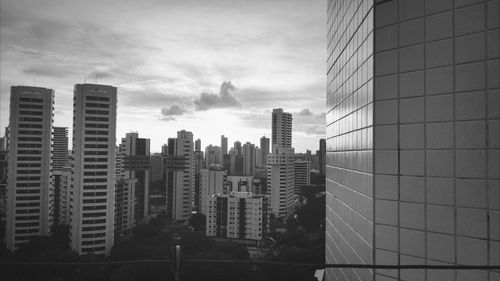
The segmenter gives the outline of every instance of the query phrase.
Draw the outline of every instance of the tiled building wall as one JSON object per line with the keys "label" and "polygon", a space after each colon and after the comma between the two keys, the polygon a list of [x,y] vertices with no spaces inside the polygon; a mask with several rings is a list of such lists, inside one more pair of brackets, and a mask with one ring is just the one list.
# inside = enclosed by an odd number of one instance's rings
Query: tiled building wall
{"label": "tiled building wall", "polygon": [[[396,1],[379,1],[375,8],[374,152],[375,196],[375,262],[379,264],[449,264],[500,265],[500,92],[499,1],[433,0],[400,0]],[[484,271],[396,270],[379,270],[375,280],[500,280],[498,273]]]}
{"label": "tiled building wall", "polygon": [[[326,263],[428,264],[500,265],[500,10],[499,1],[433,0],[400,0],[354,1],[331,0],[328,4],[328,54],[327,131],[327,196]],[[500,273],[491,271],[401,270],[377,270],[374,277],[369,270],[330,270],[326,274],[328,280],[500,280]]]}
{"label": "tiled building wall", "polygon": [[[373,25],[373,1],[346,0],[344,1],[329,1],[328,10],[328,80],[327,103],[327,145],[326,191],[327,195],[326,218],[326,263],[373,263],[373,160],[372,147],[373,133]],[[372,280],[373,270],[328,269],[326,273],[327,280]]]}

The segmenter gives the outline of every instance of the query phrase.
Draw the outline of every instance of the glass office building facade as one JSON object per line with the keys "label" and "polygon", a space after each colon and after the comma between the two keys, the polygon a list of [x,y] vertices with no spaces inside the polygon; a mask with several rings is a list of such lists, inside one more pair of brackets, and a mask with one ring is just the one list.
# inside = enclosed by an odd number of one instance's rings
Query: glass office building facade
{"label": "glass office building facade", "polygon": [[[500,265],[500,14],[499,1],[434,0],[344,0],[329,0],[327,22],[328,42],[327,77],[327,155],[326,262],[358,264]],[[326,280],[500,280],[500,271],[474,270],[420,270],[327,269]]]}

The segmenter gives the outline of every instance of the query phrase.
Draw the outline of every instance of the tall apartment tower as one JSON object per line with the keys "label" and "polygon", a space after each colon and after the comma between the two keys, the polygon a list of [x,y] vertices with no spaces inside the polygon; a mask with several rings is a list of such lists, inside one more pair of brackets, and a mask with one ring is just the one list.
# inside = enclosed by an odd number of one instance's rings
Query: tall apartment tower
{"label": "tall apartment tower", "polygon": [[66,166],[68,161],[68,127],[54,127],[53,134],[53,170],[62,170],[62,167]]}
{"label": "tall apartment tower", "polygon": [[205,162],[204,161],[204,153],[203,151],[195,150],[194,153],[194,169],[195,169],[194,173],[195,181],[193,193],[193,206],[197,212],[200,212],[200,198],[201,176],[201,172],[204,167]]}
{"label": "tall apartment tower", "polygon": [[293,162],[294,168],[294,191],[296,194],[301,192],[301,188],[304,186],[310,185],[310,178],[311,162],[306,160],[297,160]]}
{"label": "tall apartment tower", "polygon": [[162,178],[163,163],[162,158],[163,158],[161,154],[157,153],[150,155],[150,181],[153,182],[157,182],[161,180]]}
{"label": "tall apartment tower", "polygon": [[222,164],[222,160],[221,147],[217,146],[210,145],[206,147],[205,152],[205,164],[207,168],[213,164]]}
{"label": "tall apartment tower", "polygon": [[8,148],[7,191],[7,208],[5,241],[7,249],[14,251],[27,242],[34,236],[49,235],[52,224],[53,208],[52,202],[54,198],[51,182],[52,149],[51,145],[53,118],[54,91],[50,89],[24,86],[11,87],[9,127],[7,144]]}
{"label": "tall apartment tower", "polygon": [[205,169],[201,170],[201,180],[199,204],[199,208],[201,213],[207,215],[208,207],[208,196],[219,193],[225,193],[227,190],[227,171],[220,166],[222,165],[214,165]]}
{"label": "tall apartment tower", "polygon": [[[276,151],[278,153],[269,154],[267,159],[267,191],[270,196],[270,200],[271,212],[277,217],[286,217],[291,214],[294,204],[294,165],[291,158],[291,154],[288,150],[290,148],[281,148]],[[283,149],[283,152],[279,151]]]}
{"label": "tall apartment tower", "polygon": [[254,152],[255,164],[255,168],[260,167],[260,163],[262,162],[261,159],[261,149],[257,146],[255,146]]}
{"label": "tall apartment tower", "polygon": [[197,139],[195,142],[195,151],[201,151],[201,139]]}
{"label": "tall apartment tower", "polygon": [[[57,223],[60,225],[69,225],[70,218],[69,215],[70,208],[70,204],[71,174],[71,166],[64,166],[62,169],[60,179],[60,186],[57,198],[58,211],[57,212]],[[56,219],[56,212],[54,212],[54,222]]]}
{"label": "tall apartment tower", "polygon": [[65,207],[60,205],[66,203],[69,201],[61,202],[64,197],[62,193],[66,193],[70,190],[68,185],[62,185],[66,182],[63,178],[63,168],[68,166],[68,127],[53,127],[53,152],[52,156],[53,160],[52,165],[52,181],[54,193],[54,225],[62,224],[60,220],[62,215],[61,212],[63,207]]}
{"label": "tall apartment tower", "polygon": [[285,112],[280,108],[277,109],[273,109],[272,116],[272,146],[273,154],[277,147],[292,147],[292,114]]}
{"label": "tall apartment tower", "polygon": [[247,142],[242,146],[243,164],[243,175],[248,176],[253,176],[255,173],[256,160],[255,155],[255,145],[250,143],[251,142]]}
{"label": "tall apartment tower", "polygon": [[318,160],[319,170],[319,174],[323,176],[326,174],[326,139],[320,139],[319,143]]}
{"label": "tall apartment tower", "polygon": [[270,152],[270,139],[264,136],[260,138],[260,155],[261,153],[259,167],[265,167],[267,163],[267,156]]}
{"label": "tall apartment tower", "polygon": [[185,221],[189,219],[191,215],[192,205],[192,192],[194,188],[194,168],[193,145],[193,134],[190,132],[182,130],[177,133],[177,138],[170,138],[168,141],[168,146],[166,164],[166,188],[167,192],[166,197],[167,215],[168,217],[177,221]]}
{"label": "tall apartment tower", "polygon": [[6,204],[7,186],[7,166],[8,151],[6,147],[7,138],[5,137],[1,137],[0,140],[0,208],[5,209]]}
{"label": "tall apartment tower", "polygon": [[137,132],[127,133],[125,138],[123,138],[120,147],[120,155],[123,159],[122,166],[122,179],[125,182],[119,186],[121,195],[115,197],[116,201],[122,200],[115,205],[122,207],[115,210],[115,216],[123,223],[119,226],[121,231],[115,231],[115,234],[125,231],[135,226],[149,214],[149,189],[150,184],[149,180],[150,176],[150,140],[145,138],[140,138]]}
{"label": "tall apartment tower", "polygon": [[70,240],[71,248],[79,254],[93,253],[99,255],[108,255],[114,242],[114,214],[115,192],[115,161],[117,88],[108,85],[86,84],[75,84],[74,91],[73,143],[72,155],[73,159],[73,176],[71,189],[70,220]]}
{"label": "tall apartment tower", "polygon": [[221,135],[221,152],[222,156],[226,154],[228,154],[228,138],[223,135]]}
{"label": "tall apartment tower", "polygon": [[272,152],[267,157],[267,190],[270,195],[271,204],[270,204],[272,213],[279,217],[286,217],[291,213],[294,203],[294,166],[292,157],[295,150],[291,147],[292,141],[292,114],[285,112],[281,108],[273,109],[272,116]]}
{"label": "tall apartment tower", "polygon": [[[326,263],[357,264],[498,265],[500,254],[500,76],[500,50],[499,46],[500,10],[498,1],[426,1],[422,0],[364,1],[328,0],[327,117],[326,242]],[[326,269],[326,280],[500,280],[500,272],[491,270],[404,270]]]}
{"label": "tall apartment tower", "polygon": [[241,154],[242,152],[242,146],[240,141],[235,141],[234,144],[233,148],[236,150],[237,154]]}

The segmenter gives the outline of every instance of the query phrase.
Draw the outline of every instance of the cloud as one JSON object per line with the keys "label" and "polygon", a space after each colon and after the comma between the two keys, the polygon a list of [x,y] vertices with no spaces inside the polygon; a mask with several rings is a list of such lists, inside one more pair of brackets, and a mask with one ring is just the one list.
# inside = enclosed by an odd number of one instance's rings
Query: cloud
{"label": "cloud", "polygon": [[66,66],[52,65],[33,65],[22,70],[23,73],[30,75],[40,76],[55,77],[64,77],[74,74],[70,71],[68,71],[68,67]]}
{"label": "cloud", "polygon": [[108,71],[98,70],[94,70],[96,71],[92,71],[87,77],[90,79],[94,79],[92,78],[99,79],[105,79],[113,77],[113,74]]}
{"label": "cloud", "polygon": [[296,113],[298,116],[311,116],[314,114],[307,108],[303,109],[300,112]]}
{"label": "cloud", "polygon": [[207,93],[202,93],[199,97],[194,100],[195,108],[197,111],[201,111],[208,110],[214,108],[222,108],[237,107],[241,107],[241,103],[233,97],[230,92],[236,90],[236,87],[229,82],[223,82],[220,88],[219,94]]}
{"label": "cloud", "polygon": [[306,126],[304,131],[305,131],[306,134],[311,135],[325,135],[326,131],[325,130],[325,126],[321,125],[308,125],[310,126]]}
{"label": "cloud", "polygon": [[162,108],[161,113],[165,116],[183,115],[183,114],[187,112],[187,110],[179,105],[178,104],[174,104],[169,107]]}
{"label": "cloud", "polygon": [[176,121],[176,118],[170,116],[168,117],[159,118],[158,120],[165,121]]}

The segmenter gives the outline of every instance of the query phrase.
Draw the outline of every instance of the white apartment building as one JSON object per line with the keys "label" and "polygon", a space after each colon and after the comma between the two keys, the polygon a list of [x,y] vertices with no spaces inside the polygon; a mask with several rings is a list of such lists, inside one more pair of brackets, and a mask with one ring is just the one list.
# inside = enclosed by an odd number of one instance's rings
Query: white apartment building
{"label": "white apartment building", "polygon": [[7,196],[7,209],[5,243],[8,250],[14,251],[20,246],[28,242],[32,236],[49,235],[52,223],[54,194],[51,184],[52,155],[51,140],[52,136],[54,91],[50,89],[34,87],[16,86],[11,88],[9,125],[8,136],[8,145]]}
{"label": "white apartment building", "polygon": [[208,213],[206,216],[206,232],[207,236],[212,237],[245,240],[254,240],[261,241],[269,230],[269,196],[263,195],[254,195],[249,192],[233,192],[227,194],[215,194],[210,196],[208,202]]}
{"label": "white apartment building", "polygon": [[166,206],[167,216],[176,221],[185,221],[190,218],[192,209],[192,192],[194,189],[194,181],[195,183],[194,173],[193,133],[183,130],[177,132],[177,138],[170,138],[168,141],[166,162]]}
{"label": "white apartment building", "polygon": [[280,154],[269,154],[267,164],[267,179],[268,193],[271,198],[271,212],[278,217],[287,217],[293,209],[295,200],[294,193],[294,165],[290,158],[290,154],[286,153]]}
{"label": "white apartment building", "polygon": [[70,243],[73,250],[80,254],[92,253],[100,255],[108,255],[114,243],[115,164],[117,88],[111,86],[92,84],[76,84],[74,90],[73,147],[73,177],[71,189],[70,222]]}
{"label": "white apartment building", "polygon": [[213,165],[206,169],[202,169],[201,173],[200,197],[199,202],[200,206],[199,209],[201,213],[206,215],[208,210],[208,199],[211,195],[221,193],[225,193],[227,189],[227,171],[220,166],[222,165]]}

